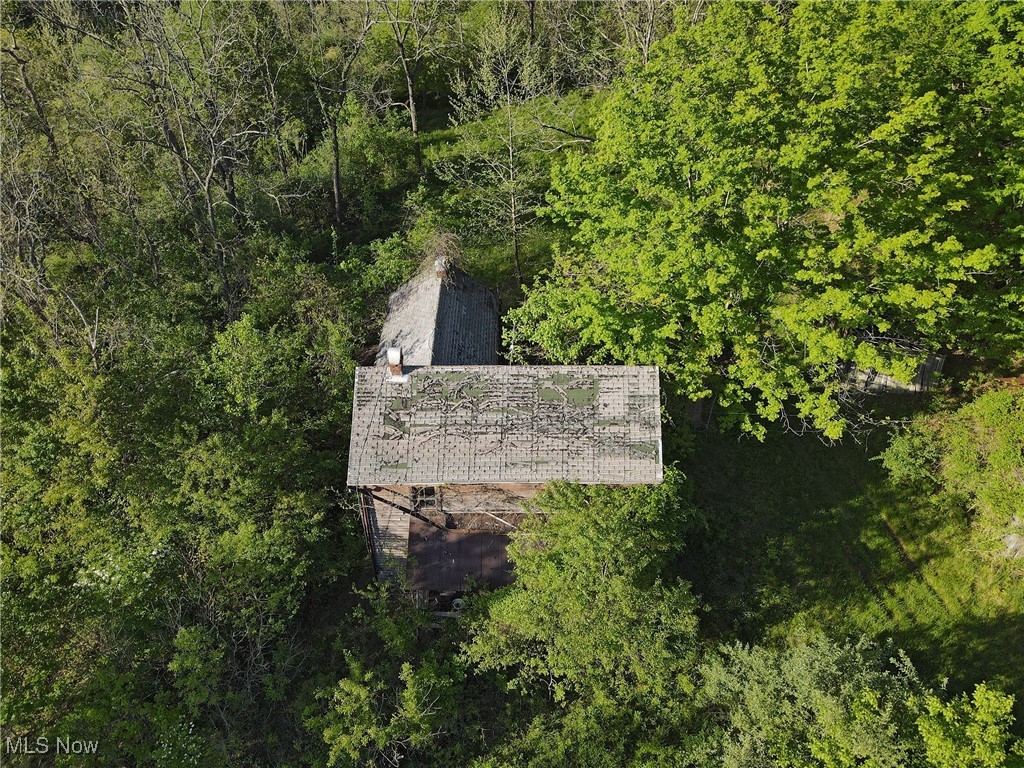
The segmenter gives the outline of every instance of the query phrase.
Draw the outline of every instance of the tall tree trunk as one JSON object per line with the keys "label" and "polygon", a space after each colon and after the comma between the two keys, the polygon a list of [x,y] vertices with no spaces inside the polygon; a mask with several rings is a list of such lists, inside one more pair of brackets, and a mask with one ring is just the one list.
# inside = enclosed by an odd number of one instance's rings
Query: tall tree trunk
{"label": "tall tree trunk", "polygon": [[227,247],[220,239],[215,210],[212,185],[213,169],[207,178],[204,188],[204,198],[206,213],[206,225],[215,263],[221,283],[221,296],[225,309],[225,316],[227,324],[237,320],[239,315],[238,297],[235,282],[231,273],[231,255]]}
{"label": "tall tree trunk", "polygon": [[411,129],[413,138],[415,155],[418,169],[422,170],[423,163],[422,158],[422,150],[419,136],[417,114],[414,92],[414,79],[408,67],[404,66],[407,88],[407,105],[410,118]]}
{"label": "tall tree trunk", "polygon": [[520,285],[523,283],[523,275],[521,265],[518,221],[514,197],[513,200],[512,225],[513,256],[517,279]]}
{"label": "tall tree trunk", "polygon": [[46,139],[54,160],[59,165],[67,183],[73,186],[78,193],[84,209],[87,234],[78,232],[69,222],[65,222],[65,231],[73,239],[102,247],[102,238],[100,234],[99,219],[91,195],[72,172],[60,148],[45,110],[42,101],[32,83],[28,70],[28,60],[17,56],[12,49],[5,49],[5,53],[11,56],[19,65],[20,77],[23,90],[29,98],[37,117],[41,131]]}
{"label": "tall tree trunk", "polygon": [[240,233],[245,227],[246,221],[239,204],[232,161],[228,161],[223,164],[222,178],[224,182],[225,195],[231,211],[232,220]]}
{"label": "tall tree trunk", "polygon": [[333,223],[335,236],[334,255],[337,256],[337,251],[340,246],[343,229],[341,191],[340,166],[340,150],[338,133],[337,114],[330,116],[330,121],[332,152],[332,175],[333,207]]}
{"label": "tall tree trunk", "polygon": [[286,176],[288,171],[288,166],[284,150],[283,141],[281,134],[280,126],[275,122],[273,129],[275,138],[276,150],[279,166],[283,176]]}
{"label": "tall tree trunk", "polygon": [[411,80],[407,80],[408,86],[408,99],[407,103],[410,116],[411,128],[414,139],[418,142],[419,136],[418,130],[417,113],[413,90],[413,85]]}
{"label": "tall tree trunk", "polygon": [[520,257],[519,230],[519,213],[518,200],[516,192],[516,176],[514,122],[512,110],[512,103],[506,90],[506,108],[508,152],[508,174],[510,194],[511,212],[511,227],[513,243],[513,255],[517,279],[521,285],[523,281],[523,276]]}

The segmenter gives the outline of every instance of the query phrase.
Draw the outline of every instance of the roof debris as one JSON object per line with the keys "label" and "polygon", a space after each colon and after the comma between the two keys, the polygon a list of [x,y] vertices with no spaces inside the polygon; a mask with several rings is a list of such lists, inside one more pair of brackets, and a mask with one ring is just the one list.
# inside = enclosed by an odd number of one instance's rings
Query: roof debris
{"label": "roof debris", "polygon": [[433,366],[408,369],[408,381],[389,381],[385,368],[357,368],[348,485],[433,485],[447,483],[542,483],[553,479],[592,484],[658,483],[662,478],[659,380],[657,368],[620,366]]}

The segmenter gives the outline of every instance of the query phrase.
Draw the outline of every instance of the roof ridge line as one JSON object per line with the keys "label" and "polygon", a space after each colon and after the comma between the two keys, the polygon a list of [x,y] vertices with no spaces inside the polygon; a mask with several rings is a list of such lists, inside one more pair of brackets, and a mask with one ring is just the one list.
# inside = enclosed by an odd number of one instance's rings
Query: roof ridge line
{"label": "roof ridge line", "polygon": [[433,365],[437,354],[437,343],[438,333],[437,333],[441,309],[441,295],[445,288],[445,280],[443,276],[434,274],[438,282],[438,289],[435,294],[435,302],[433,316],[433,320],[430,332],[430,364]]}

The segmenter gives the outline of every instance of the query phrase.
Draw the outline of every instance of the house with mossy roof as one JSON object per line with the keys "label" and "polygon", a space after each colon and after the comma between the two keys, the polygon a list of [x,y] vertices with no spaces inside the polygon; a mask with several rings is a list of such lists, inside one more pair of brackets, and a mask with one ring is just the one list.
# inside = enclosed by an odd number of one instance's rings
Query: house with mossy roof
{"label": "house with mossy roof", "polygon": [[510,532],[536,510],[531,502],[545,484],[554,481],[610,485],[655,484],[662,481],[662,459],[659,375],[656,367],[587,365],[567,366],[502,364],[499,354],[500,318],[497,300],[487,288],[460,269],[432,267],[419,273],[390,297],[376,365],[357,368],[347,483],[359,492],[362,521],[378,576],[396,581],[425,600],[447,601],[475,584],[502,585],[513,580],[506,553]]}

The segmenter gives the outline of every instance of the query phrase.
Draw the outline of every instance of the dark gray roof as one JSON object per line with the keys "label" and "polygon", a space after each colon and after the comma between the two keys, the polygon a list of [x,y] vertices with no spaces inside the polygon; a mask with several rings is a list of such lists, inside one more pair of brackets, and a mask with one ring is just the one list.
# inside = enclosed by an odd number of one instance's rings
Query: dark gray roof
{"label": "dark gray roof", "polygon": [[488,365],[497,363],[500,338],[500,319],[496,297],[490,290],[461,270],[451,268],[443,279],[432,269],[424,269],[390,296],[376,362],[382,366],[386,361],[387,347],[402,347],[405,365],[415,366],[432,365]]}
{"label": "dark gray roof", "polygon": [[446,483],[542,483],[553,479],[596,484],[658,483],[662,478],[659,380],[657,368],[617,366],[434,366],[409,369],[407,380],[392,380],[383,367],[363,367],[356,370],[348,485],[434,485]]}

